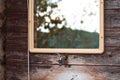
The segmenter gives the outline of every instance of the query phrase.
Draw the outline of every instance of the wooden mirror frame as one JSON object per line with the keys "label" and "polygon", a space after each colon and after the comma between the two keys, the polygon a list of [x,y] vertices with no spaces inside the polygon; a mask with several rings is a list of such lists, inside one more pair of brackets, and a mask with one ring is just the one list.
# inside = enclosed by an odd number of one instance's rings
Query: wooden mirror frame
{"label": "wooden mirror frame", "polygon": [[64,49],[62,48],[63,49],[59,48],[35,48],[34,45],[34,0],[29,0],[28,7],[28,43],[29,51],[32,53],[70,53],[75,54],[73,53],[78,54],[102,54],[104,51],[104,0],[100,0],[100,29],[99,42],[100,46],[99,44],[99,48],[95,49],[78,49],[80,48],[76,49],[71,48],[67,49],[69,48]]}

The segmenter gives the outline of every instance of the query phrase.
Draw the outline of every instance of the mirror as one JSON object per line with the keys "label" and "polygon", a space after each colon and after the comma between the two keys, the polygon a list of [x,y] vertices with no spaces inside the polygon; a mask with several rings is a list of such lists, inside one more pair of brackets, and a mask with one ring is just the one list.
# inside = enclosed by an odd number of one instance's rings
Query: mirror
{"label": "mirror", "polygon": [[102,0],[30,0],[29,3],[29,27],[28,25],[29,33],[29,48],[30,52],[35,53],[74,53],[85,54],[83,53],[90,54],[98,54],[103,53],[104,49],[104,28],[103,30],[104,22],[104,10],[103,12],[104,6],[104,1]]}

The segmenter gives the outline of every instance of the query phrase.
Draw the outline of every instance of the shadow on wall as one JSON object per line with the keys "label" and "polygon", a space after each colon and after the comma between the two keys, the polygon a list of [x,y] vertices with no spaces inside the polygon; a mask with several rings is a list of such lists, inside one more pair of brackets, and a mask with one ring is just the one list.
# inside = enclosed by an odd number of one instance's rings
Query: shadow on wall
{"label": "shadow on wall", "polygon": [[3,36],[1,30],[2,32],[1,28],[3,27],[4,17],[4,11],[5,7],[4,4],[4,0],[0,0],[0,80],[4,80],[4,69],[2,64],[3,62],[3,57],[4,55],[3,48],[2,44],[3,46],[2,42],[3,44]]}
{"label": "shadow on wall", "polygon": [[3,79],[4,75],[4,69],[2,64],[3,62],[3,56],[4,54],[2,46],[2,35],[0,31],[0,80],[5,80]]}

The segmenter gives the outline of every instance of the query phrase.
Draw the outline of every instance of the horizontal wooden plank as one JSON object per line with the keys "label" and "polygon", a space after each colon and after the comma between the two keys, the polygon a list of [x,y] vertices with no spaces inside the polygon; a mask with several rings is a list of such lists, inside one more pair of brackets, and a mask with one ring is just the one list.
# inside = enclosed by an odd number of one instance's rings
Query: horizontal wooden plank
{"label": "horizontal wooden plank", "polygon": [[[12,20],[27,20],[28,14],[29,13],[20,13],[14,14],[16,13],[12,14],[5,14],[8,16],[6,20],[8,20],[9,22],[9,19],[11,23]],[[16,15],[14,16],[9,16],[11,15]],[[18,15],[20,16],[15,16]],[[26,22],[26,24],[27,24],[27,23]]]}
{"label": "horizontal wooden plank", "polygon": [[11,45],[9,44],[13,45],[11,44],[16,45],[14,44],[18,45],[19,48],[19,45],[24,45],[22,46],[27,45],[27,40],[22,38],[23,39],[18,38],[14,38],[17,40],[8,40],[7,39],[6,44]]}
{"label": "horizontal wooden plank", "polygon": [[[120,61],[119,58],[120,60],[120,55],[117,53],[120,53],[120,47],[110,47],[106,49],[104,54],[102,55],[69,55],[68,58],[68,63],[66,64],[70,64],[72,65],[76,64],[89,65],[120,65]],[[30,54],[30,63],[36,65],[40,66],[38,67],[42,66],[40,67],[45,66],[49,65],[47,64],[51,65],[55,64],[59,64],[58,62],[59,58],[57,54],[52,54],[54,55],[48,54]],[[17,53],[17,50],[15,54],[13,54],[12,49],[10,53],[10,50],[8,53],[7,51],[6,59],[8,59],[8,61],[12,62],[13,60],[14,64],[16,61],[16,63],[20,63],[24,62],[25,59],[26,61],[26,56],[20,54],[20,53],[19,49]]]}
{"label": "horizontal wooden plank", "polygon": [[105,17],[105,28],[114,27],[114,28],[119,27],[120,27],[120,14],[106,14]]}
{"label": "horizontal wooden plank", "polygon": [[105,44],[106,48],[108,46],[119,46],[120,48],[120,37],[119,36],[117,37],[105,37]]}
{"label": "horizontal wooden plank", "polygon": [[120,27],[120,15],[116,16],[112,16],[111,19],[111,27]]}
{"label": "horizontal wooden plank", "polygon": [[[23,15],[23,18],[22,16],[17,18],[16,17],[12,18],[8,18],[7,21],[8,21],[6,25],[6,26],[10,27],[15,26],[26,26],[27,28],[27,24],[28,20],[26,16],[26,19]],[[22,28],[21,27],[21,29],[22,29]]]}
{"label": "horizontal wooden plank", "polygon": [[120,33],[120,28],[116,28],[110,27],[112,28],[108,28],[104,30],[105,34],[105,38],[108,37],[119,37]]}
{"label": "horizontal wooden plank", "polygon": [[18,14],[23,13],[27,13],[27,0],[17,1],[19,0],[8,0],[10,1],[6,1],[6,5],[7,3],[6,8],[7,13],[12,14]]}
{"label": "horizontal wooden plank", "polygon": [[[19,26],[19,25],[18,26],[14,26],[14,24],[10,25],[6,28],[6,31],[8,34],[6,36],[8,37],[8,35],[10,36],[10,33],[16,34],[15,33],[21,33],[21,34],[24,34],[28,32],[28,30],[27,31],[28,27],[23,25],[23,26]],[[25,36],[25,35],[22,35]],[[15,37],[13,36],[13,37]],[[26,34],[27,35],[27,34]]]}
{"label": "horizontal wooden plank", "polygon": [[5,79],[8,80],[22,80],[22,77],[25,76],[27,77],[28,73],[27,74],[28,70],[28,65],[26,64],[18,64],[20,63],[16,64],[11,64],[7,63],[6,66],[6,70],[7,70],[5,74]]}
{"label": "horizontal wooden plank", "polygon": [[105,2],[105,9],[120,9],[120,1],[118,0],[104,0]]}
{"label": "horizontal wooden plank", "polygon": [[[19,31],[17,32],[11,32],[13,31],[9,32],[6,34],[6,38],[8,38],[8,40],[22,39],[22,38],[25,40],[27,40],[27,35],[28,37],[27,33],[20,33]],[[25,38],[26,39],[24,39],[24,38]]]}
{"label": "horizontal wooden plank", "polygon": [[7,10],[7,14],[8,12],[10,16],[11,15],[13,14],[13,15],[18,14],[22,13],[20,14],[24,13],[28,13],[27,12],[26,10],[22,11],[24,10],[16,10],[12,9],[14,10]]}
{"label": "horizontal wooden plank", "polygon": [[[7,52],[5,53],[9,55],[6,55],[6,70],[7,70],[5,74],[6,74],[6,78],[5,76],[6,80],[22,80],[20,78],[23,76],[27,76],[28,75],[27,71],[28,73],[28,68],[27,61],[28,63],[27,56],[27,52],[20,51],[22,52],[18,51],[20,52]],[[9,58],[13,58],[14,60],[9,60]],[[14,59],[15,57],[16,59]]]}
{"label": "horizontal wooden plank", "polygon": [[14,0],[10,0],[5,2],[7,3],[5,4],[10,5],[8,4],[14,5],[12,4],[16,5],[20,5],[25,4],[28,2],[25,0],[20,0],[22,1]]}
{"label": "horizontal wooden plank", "polygon": [[[27,61],[28,55],[27,57],[28,53],[25,51],[9,51],[11,52],[6,52],[7,56],[6,54],[6,60],[14,59],[19,59]],[[17,61],[19,60],[15,60]]]}
{"label": "horizontal wooden plank", "polygon": [[15,33],[7,33],[6,37],[7,41],[6,39],[6,45],[5,50],[9,52],[12,51],[22,51],[20,50],[24,51],[27,51],[28,46],[27,45],[28,41],[27,37],[27,33],[17,33],[13,32]]}
{"label": "horizontal wooden plank", "polygon": [[[25,65],[23,64],[28,64],[27,56],[24,56],[27,58],[17,59],[11,59],[13,60],[6,59],[7,63],[6,64],[10,65],[8,66],[13,66],[15,64],[19,64],[23,65],[21,64]],[[14,58],[14,57],[13,56],[13,58]]]}
{"label": "horizontal wooden plank", "polygon": [[[19,51],[17,52],[24,51],[22,52],[26,51],[27,52],[28,47],[23,45],[18,44],[20,45],[12,44],[7,44],[5,47],[5,52],[8,52],[17,51],[15,52]],[[7,53],[6,55],[8,55]]]}
{"label": "horizontal wooden plank", "polygon": [[[87,65],[85,64],[90,65],[97,65],[95,64],[102,65],[111,65],[109,64],[116,65],[120,65],[120,53],[119,55],[120,51],[120,46],[116,47],[105,47],[105,50],[104,54],[100,55],[74,55],[76,54],[72,55],[68,55],[68,63],[66,64],[80,64]],[[48,63],[52,62],[52,64],[58,64],[58,62],[59,58],[57,54],[49,55],[51,54],[46,55],[48,54],[30,54],[30,60],[31,64],[42,64],[40,65],[44,64],[42,65],[46,64],[50,64]],[[62,56],[64,56],[63,54]]]}
{"label": "horizontal wooden plank", "polygon": [[7,14],[9,13],[6,14],[7,18],[10,17],[8,18],[14,17],[18,17],[19,16],[23,17],[27,19],[27,15],[28,15],[25,11],[24,13],[22,12],[20,13],[15,14],[17,13]]}
{"label": "horizontal wooden plank", "polygon": [[5,6],[9,9],[13,9],[12,8],[16,9],[21,8],[21,9],[24,8],[22,9],[27,8],[27,1],[25,0],[20,1],[16,0],[9,0],[7,1],[6,2],[7,6]]}
{"label": "horizontal wooden plank", "polygon": [[120,9],[104,9],[104,14],[107,15],[114,15],[112,14],[116,15],[114,14],[119,15],[120,11]]}

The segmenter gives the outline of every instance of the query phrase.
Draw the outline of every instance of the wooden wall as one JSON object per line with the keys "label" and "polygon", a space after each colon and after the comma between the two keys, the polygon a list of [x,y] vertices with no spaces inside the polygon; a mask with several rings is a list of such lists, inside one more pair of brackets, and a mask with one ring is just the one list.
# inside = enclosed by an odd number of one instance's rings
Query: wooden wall
{"label": "wooden wall", "polygon": [[0,80],[4,80],[4,62],[3,58],[4,60],[3,55],[4,57],[3,46],[2,48],[3,44],[3,38],[2,27],[4,24],[4,18],[5,20],[4,11],[5,7],[4,6],[4,0],[0,0]]}
{"label": "wooden wall", "polygon": [[[68,55],[68,64],[70,64],[71,65],[67,67],[58,65],[58,58],[57,54],[30,54],[30,79],[33,80],[62,80],[66,79],[71,80],[76,80],[78,75],[79,80],[86,80],[87,77],[87,80],[119,80],[120,78],[120,30],[120,0],[105,0],[105,29],[104,27],[105,33],[105,50],[104,54],[100,55]],[[5,43],[6,63],[6,80],[27,80],[27,72],[28,68],[27,61],[27,55],[28,41],[27,37],[28,33],[27,12],[27,0],[6,0],[6,17],[7,17],[6,21],[6,25],[4,26],[5,30],[5,39],[6,37]],[[73,76],[76,75],[77,75],[77,76]]]}

